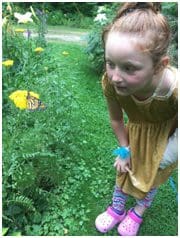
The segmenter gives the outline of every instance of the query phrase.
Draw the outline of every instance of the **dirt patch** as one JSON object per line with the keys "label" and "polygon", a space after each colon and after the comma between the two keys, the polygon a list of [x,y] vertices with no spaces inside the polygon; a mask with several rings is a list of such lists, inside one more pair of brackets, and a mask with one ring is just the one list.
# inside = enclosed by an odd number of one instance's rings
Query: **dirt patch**
{"label": "dirt patch", "polygon": [[75,34],[57,34],[47,33],[49,34],[45,34],[47,35],[45,36],[47,40],[53,40],[57,41],[59,40],[69,42],[74,42],[82,44],[86,44],[87,42],[87,34],[83,34],[79,35]]}
{"label": "dirt patch", "polygon": [[[80,44],[87,44],[87,42],[88,32],[74,32],[76,31],[68,32],[63,32],[62,30],[60,31],[48,30],[48,31],[45,36],[45,37],[47,40],[48,41],[59,41],[74,42]],[[33,37],[37,37],[39,35],[36,33],[31,33],[32,38]]]}

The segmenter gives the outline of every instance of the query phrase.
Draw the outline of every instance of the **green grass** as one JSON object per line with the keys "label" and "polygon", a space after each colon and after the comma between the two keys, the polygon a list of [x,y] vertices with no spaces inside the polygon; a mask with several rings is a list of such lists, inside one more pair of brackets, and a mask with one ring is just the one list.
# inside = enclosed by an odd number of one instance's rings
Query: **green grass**
{"label": "green grass", "polygon": [[[101,234],[95,230],[94,222],[97,215],[105,210],[108,205],[111,201],[115,178],[115,171],[113,167],[113,158],[111,151],[118,145],[110,127],[108,114],[105,100],[102,93],[100,80],[96,73],[90,69],[88,60],[84,52],[83,46],[74,45],[60,42],[62,43],[50,43],[51,53],[54,57],[54,69],[43,77],[38,77],[33,81],[32,90],[39,93],[43,102],[47,105],[46,111],[30,113],[11,108],[14,112],[9,110],[3,125],[4,134],[3,137],[6,162],[7,163],[12,154],[23,154],[25,159],[30,154],[38,152],[54,155],[57,160],[53,162],[52,156],[52,173],[58,176],[54,178],[54,185],[46,190],[44,204],[35,204],[37,209],[36,213],[32,213],[28,221],[21,230],[23,235],[50,236],[74,235],[85,236],[100,236]],[[169,236],[177,235],[177,202],[174,194],[168,182],[161,186],[152,207],[147,212],[144,217],[144,221],[140,230],[139,235],[144,236]],[[39,158],[39,162],[44,171],[39,171],[39,173],[50,174],[51,167],[46,168],[44,164],[44,159]],[[127,204],[127,208],[134,205],[134,199],[130,198]],[[110,235],[114,236],[118,235],[115,229],[104,236]],[[177,170],[172,174],[177,183]],[[62,51],[68,51],[70,55],[66,56],[62,55]],[[13,127],[16,130],[13,135]]]}

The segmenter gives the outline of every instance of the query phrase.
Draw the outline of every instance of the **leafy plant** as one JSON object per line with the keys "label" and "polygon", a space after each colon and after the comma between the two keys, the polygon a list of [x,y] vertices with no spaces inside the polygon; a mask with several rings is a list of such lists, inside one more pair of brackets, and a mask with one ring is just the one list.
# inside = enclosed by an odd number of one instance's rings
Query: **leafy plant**
{"label": "leafy plant", "polygon": [[95,19],[94,17],[94,23],[92,27],[92,29],[89,35],[88,36],[88,43],[85,51],[89,56],[89,58],[92,64],[92,68],[99,74],[101,74],[103,72],[104,68],[104,48],[103,48],[101,35],[104,27],[109,23],[110,23],[117,9],[120,5],[119,3],[115,3],[111,4],[105,4],[104,6],[100,6],[97,11],[97,15]]}
{"label": "leafy plant", "polygon": [[178,10],[177,3],[175,2],[171,3],[169,3],[167,4],[163,3],[162,6],[163,13],[165,14],[168,20],[171,30],[171,43],[169,49],[169,54],[171,57],[171,63],[177,67],[178,57],[178,53],[177,55],[178,49],[178,20],[177,22],[178,16]]}

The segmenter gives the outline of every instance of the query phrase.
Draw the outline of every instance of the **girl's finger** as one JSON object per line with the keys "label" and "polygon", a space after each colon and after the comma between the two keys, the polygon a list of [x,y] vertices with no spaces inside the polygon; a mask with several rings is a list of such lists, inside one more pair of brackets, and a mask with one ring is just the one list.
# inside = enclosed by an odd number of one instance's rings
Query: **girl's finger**
{"label": "girl's finger", "polygon": [[113,165],[115,168],[116,166],[117,161],[115,161]]}
{"label": "girl's finger", "polygon": [[121,168],[120,164],[117,164],[116,168],[119,173],[121,172]]}
{"label": "girl's finger", "polygon": [[118,161],[117,159],[114,163],[114,167],[116,167],[118,163]]}

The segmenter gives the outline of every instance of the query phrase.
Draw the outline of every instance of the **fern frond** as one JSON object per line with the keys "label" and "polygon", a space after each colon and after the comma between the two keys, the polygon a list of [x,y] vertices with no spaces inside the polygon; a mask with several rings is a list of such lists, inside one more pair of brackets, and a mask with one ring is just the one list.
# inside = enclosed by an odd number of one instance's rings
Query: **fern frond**
{"label": "fern frond", "polygon": [[58,156],[53,153],[49,152],[35,152],[33,153],[27,153],[22,155],[23,158],[26,159],[38,157],[39,158],[44,157],[48,157],[53,158],[51,157],[56,157]]}
{"label": "fern frond", "polygon": [[10,218],[5,215],[2,215],[2,219],[5,221],[12,223],[14,223],[14,221]]}
{"label": "fern frond", "polygon": [[15,195],[13,196],[15,197],[7,202],[9,204],[13,204],[21,206],[30,211],[34,211],[37,209],[35,209],[33,201],[27,197],[26,197],[22,195],[19,196]]}

